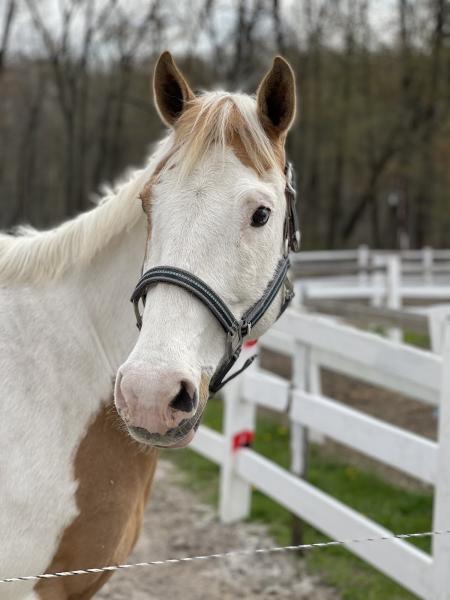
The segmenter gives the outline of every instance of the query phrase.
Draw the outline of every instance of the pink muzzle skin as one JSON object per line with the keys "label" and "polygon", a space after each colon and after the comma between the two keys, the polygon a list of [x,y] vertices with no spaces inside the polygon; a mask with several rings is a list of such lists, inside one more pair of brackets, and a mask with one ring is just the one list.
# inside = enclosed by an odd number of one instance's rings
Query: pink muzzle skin
{"label": "pink muzzle skin", "polygon": [[184,447],[193,439],[208,398],[198,399],[199,394],[192,378],[180,369],[176,370],[149,369],[146,363],[133,362],[124,365],[119,369],[115,387],[115,402],[118,413],[124,421],[131,436],[139,442],[157,447],[176,448]]}

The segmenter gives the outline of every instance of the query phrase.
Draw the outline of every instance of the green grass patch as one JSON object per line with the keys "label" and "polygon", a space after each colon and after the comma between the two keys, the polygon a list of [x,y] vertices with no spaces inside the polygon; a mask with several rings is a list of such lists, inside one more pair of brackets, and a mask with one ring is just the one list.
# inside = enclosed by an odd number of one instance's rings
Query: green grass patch
{"label": "green grass patch", "polygon": [[[348,465],[336,455],[331,458],[318,446],[311,445],[309,456],[308,480],[314,485],[384,526],[395,532],[403,533],[430,530],[432,518],[432,497],[430,493],[402,489],[389,484],[373,473]],[[313,550],[305,552],[305,559],[310,572],[320,575],[322,581],[337,588],[344,600],[401,600],[415,597],[343,548],[329,548],[322,550]],[[188,449],[178,452],[167,452],[164,456],[174,461],[185,473],[188,484],[207,501],[217,504],[219,467]],[[250,519],[264,523],[279,544],[286,545],[291,543],[293,515],[279,505],[256,490],[253,495]],[[254,448],[259,453],[285,468],[289,467],[289,430],[265,416],[258,418]],[[222,403],[211,399],[204,417],[205,424],[217,430],[221,430],[222,414]],[[305,523],[303,527],[303,543],[311,543],[328,540],[325,536]],[[412,542],[424,551],[430,551],[430,538],[422,538]]]}
{"label": "green grass patch", "polygon": [[409,331],[404,332],[404,342],[417,347],[428,350],[431,348],[431,341],[429,335],[417,333]]}
{"label": "green grass patch", "polygon": [[[426,350],[431,350],[431,343],[430,336],[426,334],[417,333],[412,331],[403,331],[403,339],[404,343]],[[370,331],[379,335],[383,337],[387,337],[387,328],[385,327],[378,326],[371,329]]]}

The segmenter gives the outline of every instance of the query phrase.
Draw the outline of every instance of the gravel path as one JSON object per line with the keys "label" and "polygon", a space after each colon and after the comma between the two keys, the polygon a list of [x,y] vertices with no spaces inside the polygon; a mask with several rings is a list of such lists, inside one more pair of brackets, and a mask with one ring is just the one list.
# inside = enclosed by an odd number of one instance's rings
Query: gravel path
{"label": "gravel path", "polygon": [[[338,600],[336,593],[305,574],[301,562],[285,553],[245,557],[236,557],[220,560],[151,567],[117,573],[95,598],[106,600],[171,600],[181,597],[185,600],[279,600]],[[220,524],[212,507],[203,504],[183,483],[182,476],[175,466],[161,459],[158,467],[151,499],[147,508],[143,530],[130,562],[134,562],[220,552],[235,549],[265,547],[276,545],[262,526],[245,523],[230,525]]]}

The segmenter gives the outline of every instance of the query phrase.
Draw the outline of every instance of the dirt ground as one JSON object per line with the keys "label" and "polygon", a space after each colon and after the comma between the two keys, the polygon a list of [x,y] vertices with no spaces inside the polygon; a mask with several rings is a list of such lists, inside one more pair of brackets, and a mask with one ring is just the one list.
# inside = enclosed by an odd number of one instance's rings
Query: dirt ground
{"label": "dirt ground", "polygon": [[[338,600],[337,592],[320,584],[317,580],[305,574],[303,563],[288,553],[258,555],[171,565],[148,567],[116,573],[95,598],[106,600],[171,600],[181,597],[185,600]],[[268,547],[276,545],[262,526],[246,523],[224,525],[220,523],[213,508],[202,503],[196,495],[186,487],[179,471],[169,462],[160,460],[150,502],[147,508],[143,530],[136,548],[128,562],[135,562],[222,552],[234,549]]]}

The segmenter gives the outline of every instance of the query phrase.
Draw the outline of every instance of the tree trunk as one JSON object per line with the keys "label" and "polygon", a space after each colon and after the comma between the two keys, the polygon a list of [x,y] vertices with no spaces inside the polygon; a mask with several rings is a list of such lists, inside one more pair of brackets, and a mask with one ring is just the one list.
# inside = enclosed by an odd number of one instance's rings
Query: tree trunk
{"label": "tree trunk", "polygon": [[0,78],[4,70],[5,62],[5,58],[10,38],[11,30],[14,18],[16,11],[16,0],[9,0],[6,10],[6,15],[2,34],[0,44]]}

